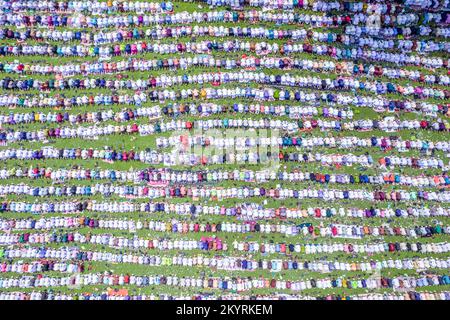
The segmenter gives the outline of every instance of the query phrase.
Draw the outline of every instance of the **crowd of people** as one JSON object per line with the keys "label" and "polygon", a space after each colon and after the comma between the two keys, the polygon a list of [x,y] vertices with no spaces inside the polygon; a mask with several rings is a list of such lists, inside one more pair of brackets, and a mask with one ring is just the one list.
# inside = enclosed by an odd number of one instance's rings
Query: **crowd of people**
{"label": "crowd of people", "polygon": [[89,62],[78,64],[51,65],[33,64],[26,64],[15,61],[0,63],[0,72],[9,73],[45,75],[60,75],[64,77],[81,74],[85,75],[108,74],[113,74],[126,71],[133,71],[140,72],[153,70],[178,69],[186,70],[193,67],[200,68],[222,68],[226,70],[241,68],[251,69],[262,68],[288,70],[297,69],[309,71],[318,71],[333,72],[344,75],[365,75],[375,77],[386,77],[392,79],[403,79],[428,84],[449,85],[449,76],[445,74],[432,74],[422,73],[418,70],[390,67],[366,63],[356,63],[352,61],[338,61],[310,59],[300,59],[288,57],[279,58],[275,57],[243,56],[238,59],[227,58],[221,59],[208,56],[196,55],[192,57],[179,57],[164,59],[155,59],[151,60],[134,58],[112,62]]}
{"label": "crowd of people", "polygon": [[[84,90],[98,88],[106,88],[112,90],[130,89],[137,90],[145,90],[156,87],[165,88],[182,85],[212,83],[215,85],[225,84],[236,82],[246,83],[251,82],[268,85],[282,85],[285,87],[304,87],[319,88],[331,90],[350,91],[360,90],[380,95],[387,94],[392,94],[413,95],[417,99],[428,98],[445,99],[450,97],[450,91],[418,86],[402,86],[391,83],[371,82],[364,82],[350,78],[340,78],[334,79],[319,77],[307,77],[293,76],[289,74],[277,75],[273,75],[248,71],[246,72],[235,72],[205,73],[190,75],[185,74],[181,76],[171,76],[152,77],[148,81],[144,79],[130,80],[121,80],[95,79],[85,80],[81,79],[55,80],[41,81],[30,78],[26,81],[20,80],[15,81],[10,78],[0,79],[0,86],[5,90],[25,91],[34,90],[39,90],[44,91],[48,90],[57,91],[71,89]],[[274,98],[277,99],[277,92],[274,92]]]}
{"label": "crowd of people", "polygon": [[24,292],[18,291],[10,291],[0,293],[0,300],[59,300],[78,300],[87,301],[92,300],[97,301],[101,300],[103,301],[110,300],[114,301],[123,300],[131,301],[132,300],[140,301],[145,300],[168,300],[172,301],[179,300],[203,300],[205,301],[218,299],[226,301],[243,300],[331,300],[399,300],[412,300],[416,301],[425,300],[450,300],[450,292],[445,292],[409,291],[405,293],[385,293],[381,294],[375,293],[347,296],[336,294],[315,297],[304,295],[288,295],[284,294],[264,295],[231,294],[214,296],[209,294],[183,295],[176,296],[165,294],[156,295],[136,294],[134,295],[127,292],[111,291],[104,291],[101,293],[92,293],[74,294],[64,293],[60,291],[45,290],[39,291],[28,291]]}
{"label": "crowd of people", "polygon": [[204,266],[228,271],[245,270],[253,271],[258,270],[269,270],[275,272],[282,270],[307,270],[324,273],[330,273],[337,270],[346,271],[373,271],[387,269],[407,270],[437,268],[441,268],[446,269],[450,262],[449,260],[429,259],[419,259],[389,260],[365,262],[355,262],[351,263],[319,261],[301,262],[294,260],[261,260],[257,261],[232,257],[209,257],[200,255],[191,257],[179,256],[165,257],[149,255],[115,254],[108,252],[78,252],[74,249],[75,256],[84,262],[75,263],[67,262],[60,262],[57,260],[43,260],[29,262],[7,263],[5,262],[0,264],[0,273],[6,273],[11,272],[25,274],[29,273],[57,271],[55,272],[82,273],[86,268],[85,261],[104,261],[112,263],[130,263],[154,266],[184,266],[189,267]]}
{"label": "crowd of people", "polygon": [[450,107],[450,17],[448,0],[341,1],[335,0],[188,0],[167,1],[85,0],[7,0],[0,2],[0,254],[0,300],[259,300],[449,300],[450,208]]}
{"label": "crowd of people", "polygon": [[450,278],[446,275],[437,275],[417,277],[384,277],[380,279],[363,278],[347,279],[343,278],[332,279],[328,278],[303,280],[281,280],[266,278],[245,278],[237,277],[232,279],[212,277],[204,278],[155,275],[146,276],[92,273],[86,273],[73,276],[60,277],[48,276],[29,276],[13,277],[0,279],[0,288],[28,288],[71,287],[85,285],[129,286],[134,285],[138,287],[155,286],[164,286],[179,288],[194,288],[222,290],[233,290],[239,292],[268,288],[297,292],[313,288],[322,289],[339,288],[356,289],[360,288],[375,289],[385,288],[406,289],[414,289],[432,285],[437,286],[445,286],[450,284]]}
{"label": "crowd of people", "polygon": [[[408,207],[404,209],[400,208],[376,208],[372,207],[367,209],[358,208],[330,207],[326,208],[310,207],[301,209],[281,207],[277,208],[270,208],[254,203],[247,203],[233,207],[200,205],[188,202],[175,204],[162,202],[158,203],[153,202],[137,204],[129,202],[101,202],[88,200],[84,201],[52,202],[33,203],[11,201],[1,203],[0,212],[25,213],[42,215],[56,213],[62,213],[66,214],[86,212],[111,213],[119,214],[136,212],[159,213],[196,216],[211,215],[231,216],[245,220],[272,219],[329,218],[340,217],[367,218],[396,218],[423,217],[449,217],[450,209],[438,206],[429,207]],[[17,218],[0,220],[0,230],[44,229],[65,228],[72,228],[86,226],[92,227],[97,224],[96,219],[83,217],[79,219],[69,216],[67,217],[58,217],[21,219]],[[146,225],[137,221],[137,227],[129,227],[139,229]],[[113,225],[125,223],[118,220]]]}
{"label": "crowd of people", "polygon": [[190,171],[156,170],[127,171],[105,170],[93,170],[80,168],[66,169],[58,169],[33,167],[35,168],[16,168],[11,170],[3,169],[0,170],[0,179],[23,178],[27,177],[32,179],[43,178],[50,179],[54,181],[83,180],[106,180],[128,182],[146,182],[152,184],[189,184],[207,182],[238,181],[254,182],[285,181],[294,182],[313,181],[311,182],[346,184],[389,184],[404,185],[418,187],[427,187],[446,186],[450,184],[450,179],[447,175],[424,176],[407,176],[391,173],[386,173],[374,176],[362,174],[356,176],[348,174],[330,174],[310,173],[298,171],[290,172],[285,172],[251,171],[253,170],[240,171],[236,170],[232,172],[225,171],[199,172]]}
{"label": "crowd of people", "polygon": [[41,198],[53,196],[63,197],[74,197],[79,196],[90,197],[98,195],[105,197],[112,197],[140,199],[174,199],[178,198],[197,199],[241,199],[259,197],[278,199],[318,199],[326,201],[353,200],[362,200],[370,202],[413,202],[419,200],[446,203],[450,202],[450,191],[413,191],[398,189],[394,191],[387,191],[360,189],[329,189],[322,186],[318,189],[302,188],[304,189],[251,187],[232,187],[228,188],[218,187],[189,187],[184,186],[178,187],[161,187],[126,185],[116,185],[108,183],[98,183],[90,185],[47,186],[39,187],[21,183],[23,184],[10,184],[0,185],[0,196],[17,195],[28,196]]}
{"label": "crowd of people", "polygon": [[408,111],[419,111],[425,113],[448,113],[448,106],[426,102],[389,100],[382,97],[366,96],[354,96],[338,93],[319,94],[314,92],[282,90],[272,88],[258,89],[249,87],[245,88],[215,88],[207,87],[200,90],[196,88],[190,89],[154,91],[136,91],[134,95],[125,94],[107,95],[103,94],[93,95],[82,95],[71,97],[48,96],[42,95],[14,95],[8,94],[0,95],[0,106],[7,107],[41,107],[68,108],[78,106],[113,106],[119,104],[140,106],[144,103],[149,101],[154,102],[158,101],[163,102],[167,100],[196,99],[206,100],[223,99],[242,99],[262,101],[292,101],[306,103],[321,103],[338,104],[344,106],[354,106],[358,108],[369,108],[376,111],[393,111],[397,110]]}

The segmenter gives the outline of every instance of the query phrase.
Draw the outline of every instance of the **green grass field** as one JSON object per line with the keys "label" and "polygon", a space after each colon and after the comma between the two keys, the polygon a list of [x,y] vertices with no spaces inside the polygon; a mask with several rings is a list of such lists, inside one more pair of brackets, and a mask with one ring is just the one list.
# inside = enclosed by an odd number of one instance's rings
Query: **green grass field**
{"label": "green grass field", "polygon": [[[362,244],[376,242],[449,242],[448,235],[443,234],[425,238],[412,239],[402,236],[367,236],[359,240],[298,235],[289,237],[279,234],[207,232],[181,234],[157,232],[143,229],[136,232],[84,227],[75,231],[84,234],[104,233],[131,238],[199,239],[203,236],[216,235],[229,245],[228,251],[214,251],[194,250],[185,252],[178,250],[161,251],[146,249],[122,250],[100,245],[71,243],[45,244],[46,247],[78,246],[83,250],[118,252],[131,252],[169,257],[176,255],[233,256],[246,256],[250,259],[288,259],[284,254],[247,254],[233,250],[233,241],[246,241],[282,243],[308,243],[353,242]],[[359,271],[337,271],[322,273],[305,270],[286,270],[271,272],[266,270],[246,271],[230,271],[213,269],[208,267],[150,266],[127,263],[87,262],[84,273],[109,272],[116,274],[151,275],[170,275],[200,277],[259,277],[289,280],[329,278],[358,279],[369,277],[370,273]],[[338,154],[351,153],[358,155],[369,153],[376,162],[370,167],[355,165],[346,167],[322,166],[318,163],[281,162],[280,170],[335,174],[372,175],[388,172],[411,176],[445,174],[441,169],[420,169],[408,167],[382,168],[376,163],[379,157],[401,155],[394,149],[385,152],[379,148],[357,148],[350,150],[320,147],[309,151],[302,147],[285,147],[282,151]],[[449,207],[448,203],[437,203],[418,200],[409,202],[378,202],[343,200],[329,203],[325,201],[288,199],[267,199],[260,196],[246,199],[159,199],[154,202],[195,203],[228,207],[248,202],[261,203],[267,208],[294,207],[397,208],[435,206]],[[0,149],[14,148],[35,149],[48,146],[56,148],[86,148],[101,149],[106,146],[119,150],[136,150],[156,149],[155,139],[158,135],[170,137],[171,132],[145,136],[136,134],[100,136],[97,140],[69,139],[52,139],[37,142],[31,141],[11,142]],[[314,225],[347,224],[378,226],[385,224],[408,227],[431,225],[449,226],[450,217],[371,218],[367,219],[334,216],[330,218],[305,218],[265,221],[269,223],[293,224],[310,223]],[[108,163],[107,161],[74,159],[18,160],[4,160],[0,167],[11,170],[19,168],[44,167],[53,169],[78,167],[91,169],[138,170],[151,166],[138,161]],[[395,259],[434,258],[450,260],[450,253],[421,254],[410,252],[396,252],[371,255],[342,253],[292,254],[289,258],[299,261],[325,261],[360,262]],[[228,188],[241,186],[282,187],[296,189],[319,188],[323,189],[410,190],[420,191],[420,188],[394,185],[348,184],[321,184],[309,181],[292,183],[281,181],[260,184],[253,182],[231,182],[205,183],[205,185]],[[218,296],[231,293],[254,295],[293,294],[291,290],[265,289],[250,290],[242,293],[216,289],[179,288],[166,286],[115,286],[116,290],[126,287],[130,295],[145,294],[168,294],[176,296],[191,296],[208,293]],[[314,130],[310,132],[298,132],[298,137],[327,136],[341,137],[354,136],[365,138],[375,136],[396,136],[405,139],[419,139],[433,141],[450,141],[449,132],[403,130],[389,133],[377,130],[367,132],[349,131],[326,131]],[[195,218],[173,214],[140,212],[113,214],[93,212],[70,213],[74,217],[87,216],[100,219],[111,218],[124,218],[136,220],[194,220],[199,223],[236,222],[236,218],[228,216],[201,215]],[[78,79],[102,78],[115,80],[120,73],[131,79],[145,79],[163,74],[177,75],[224,71],[216,68],[191,68],[184,70],[159,69],[146,72],[126,72],[72,77]],[[23,56],[0,56],[1,63],[5,64],[16,60],[24,64],[44,64],[57,65],[95,61],[99,57]],[[9,195],[2,197],[1,202],[20,201],[33,203],[38,201],[57,202],[77,200],[122,201],[140,203],[149,201],[145,199],[126,199],[117,196],[71,197],[38,197]],[[62,109],[45,108],[1,107],[0,114],[59,111],[72,114],[109,109],[119,111],[132,106],[113,105],[109,106],[86,106]],[[403,120],[419,119],[436,120],[425,114],[400,112],[393,114],[384,112],[378,113],[369,108],[350,106],[355,119],[382,119],[388,115]],[[371,290],[362,288],[352,289],[342,288],[326,289],[310,288],[294,294],[317,297],[331,295],[349,296],[368,293],[390,293],[392,289]],[[80,95],[111,94],[109,89],[71,90],[42,92],[35,90],[14,92],[0,87],[0,94],[35,95],[51,95],[61,94],[68,97]],[[1,131],[33,131],[72,125],[68,123],[27,123],[2,126]],[[192,167],[180,166],[170,167],[175,170],[205,170],[264,169],[264,165],[225,164]],[[447,275],[449,269],[432,269],[424,271],[400,269],[382,269],[381,277],[418,276],[425,273]],[[276,29],[306,29],[325,32],[344,33],[342,26],[331,29],[298,24],[286,25],[258,23],[253,25]],[[46,288],[54,291],[72,294],[100,293],[108,289],[108,285],[72,287],[60,287]],[[289,71],[261,68],[257,71],[279,75],[285,73],[334,79],[341,76],[336,73],[316,73],[295,69]],[[225,7],[211,9],[205,4],[174,1],[174,12],[188,11],[231,10]],[[47,179],[14,178],[0,181],[4,185],[21,183],[36,186],[47,186],[55,183]],[[0,78],[47,80],[54,79],[55,75],[19,74],[0,72]],[[392,82],[403,85],[423,86],[424,84],[403,79],[395,80],[385,77],[357,76],[362,81]],[[434,70],[413,66],[402,67],[391,63],[382,63],[385,67],[417,70],[425,74],[446,75],[449,71],[443,67]],[[35,261],[30,258],[7,259],[2,255],[5,249],[41,245],[24,243],[12,246],[0,245],[0,262]],[[234,113],[214,115],[202,119],[233,118],[260,119],[268,116]],[[122,61],[130,58],[161,59],[175,56],[146,53],[133,56],[112,57],[110,61]],[[37,214],[1,212],[0,219],[40,218]],[[71,180],[61,183],[65,185],[91,185],[111,182],[106,180]],[[289,56],[300,59],[334,60],[329,56],[300,53]],[[225,105],[237,103],[258,103],[244,99],[216,99],[209,102]],[[417,287],[414,291],[450,291],[450,285]],[[240,58],[244,53],[212,52],[213,57]],[[382,98],[396,100],[415,100],[411,95],[387,94]],[[14,230],[10,233],[39,232],[67,233],[71,231],[58,228],[50,231],[26,230]],[[0,288],[0,292],[13,291],[27,292],[46,289],[42,288]],[[248,26],[248,22],[230,23],[213,22],[202,25]],[[245,86],[262,87],[254,83],[221,84],[221,88]],[[161,43],[190,42],[190,37],[159,40]],[[416,101],[448,105],[448,100],[430,98]],[[0,278],[29,276],[18,272],[1,272]],[[404,157],[424,157],[422,153],[416,150],[400,153]],[[449,161],[445,152],[437,151],[432,156],[442,159],[447,166]],[[302,105],[294,101],[271,101],[263,104]],[[139,124],[156,123],[146,118],[140,118],[129,122]],[[60,277],[68,275],[57,271],[48,271],[42,275]],[[324,15],[308,9],[294,9],[297,13]],[[1,39],[0,45],[17,45],[15,39]],[[178,103],[204,103],[202,99],[186,99]],[[176,120],[197,120],[193,115],[181,115]],[[171,102],[148,102],[143,106],[158,105],[162,107]],[[448,52],[440,51],[432,54],[448,60]],[[351,95],[376,95],[360,91],[344,93]],[[432,85],[436,89],[449,90],[446,85]],[[132,94],[133,90],[118,90],[119,94]],[[189,86],[171,86],[169,90],[178,90]],[[448,124],[448,116],[439,113],[440,118]],[[267,42],[278,42],[281,46],[286,40],[265,40]],[[196,41],[214,39],[209,37],[196,37]],[[193,88],[211,87],[207,85],[190,85]],[[98,125],[118,124],[112,120]],[[168,115],[157,121],[171,121]],[[82,123],[75,126],[92,126],[92,123]],[[320,90],[299,88],[300,90],[314,92]],[[279,120],[290,120],[288,116],[279,116]],[[62,214],[46,214],[45,217],[60,216]],[[26,44],[40,43],[27,39]],[[230,39],[213,38],[219,42]],[[448,40],[423,37],[437,41]],[[63,30],[69,27],[57,27],[56,30]],[[85,29],[92,33],[101,30]],[[20,31],[25,28],[8,27]],[[161,169],[165,165],[151,165]],[[101,31],[114,31],[113,27]],[[157,152],[170,152],[167,148]],[[118,185],[131,183],[113,182]],[[438,189],[429,187],[428,192]],[[42,30],[46,27],[31,27]],[[241,38],[248,42],[254,39]],[[155,26],[137,28],[150,29]],[[345,47],[333,42],[334,46]],[[335,108],[345,108],[336,104]]]}

